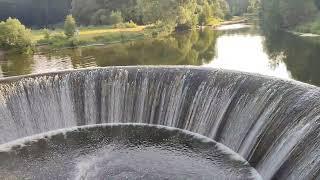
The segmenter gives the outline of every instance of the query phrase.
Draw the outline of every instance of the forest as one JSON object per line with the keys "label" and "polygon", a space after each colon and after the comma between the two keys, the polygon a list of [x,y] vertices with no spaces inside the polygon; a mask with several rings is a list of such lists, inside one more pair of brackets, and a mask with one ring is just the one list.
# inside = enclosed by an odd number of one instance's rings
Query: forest
{"label": "forest", "polygon": [[170,23],[177,23],[178,26],[191,26],[197,23],[199,16],[207,16],[221,18],[223,19],[229,10],[229,6],[225,0],[177,0],[175,1],[169,0],[90,0],[17,0],[0,0],[0,21],[6,20],[8,17],[17,18],[24,24],[30,27],[40,28],[53,26],[62,23],[66,15],[71,14],[75,17],[79,25],[106,25],[111,23],[110,15],[114,12],[120,12],[124,21],[132,21],[138,24],[146,24],[155,23],[158,21],[170,21]]}
{"label": "forest", "polygon": [[173,24],[180,28],[188,28],[198,24],[208,23],[211,18],[217,18],[224,19],[233,16],[240,16],[245,13],[253,11],[252,9],[259,11],[259,16],[264,27],[274,30],[281,29],[290,29],[305,32],[320,33],[320,0],[225,0],[132,0],[40,0],[0,0],[0,21],[6,20],[9,17],[16,18],[29,27],[41,28],[61,25],[67,15],[71,13],[75,18],[79,25],[103,25],[112,24],[112,20],[109,16],[113,13],[120,13],[124,21],[132,21],[137,24],[142,25],[167,21],[164,24]]}
{"label": "forest", "polygon": [[[224,20],[229,13],[229,7],[226,1],[222,0],[126,0],[74,0],[70,1],[60,0],[56,1],[44,0],[26,0],[28,1],[16,0],[11,1],[5,0],[0,0],[0,48],[7,50],[14,50],[31,52],[35,45],[49,45],[55,47],[71,47],[101,43],[105,44],[110,43],[127,41],[139,38],[142,36],[149,36],[156,37],[168,35],[175,31],[187,30],[194,29],[198,26],[209,25],[215,25]],[[127,28],[128,30],[122,30]]]}
{"label": "forest", "polygon": [[297,31],[305,33],[311,33],[320,34],[320,0],[265,0],[261,0],[260,14],[262,22],[263,27],[270,30],[288,29],[290,30]]}
{"label": "forest", "polygon": [[69,14],[71,7],[71,0],[0,0],[0,21],[3,21],[10,17],[19,19],[21,22],[29,27],[38,27],[36,28],[44,27],[55,24],[63,22],[65,17]]}

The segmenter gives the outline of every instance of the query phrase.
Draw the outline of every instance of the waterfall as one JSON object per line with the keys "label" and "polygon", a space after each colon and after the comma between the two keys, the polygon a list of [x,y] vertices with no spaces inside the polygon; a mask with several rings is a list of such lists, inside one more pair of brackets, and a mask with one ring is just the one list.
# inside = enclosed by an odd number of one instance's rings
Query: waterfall
{"label": "waterfall", "polygon": [[315,179],[320,177],[320,89],[314,86],[256,75],[216,69],[189,67],[112,67],[67,71],[3,79],[0,83],[0,145],[23,137],[58,129],[83,125],[107,123],[136,123],[155,124],[169,126],[187,130],[206,136],[223,144],[237,152],[259,171],[264,179]]}

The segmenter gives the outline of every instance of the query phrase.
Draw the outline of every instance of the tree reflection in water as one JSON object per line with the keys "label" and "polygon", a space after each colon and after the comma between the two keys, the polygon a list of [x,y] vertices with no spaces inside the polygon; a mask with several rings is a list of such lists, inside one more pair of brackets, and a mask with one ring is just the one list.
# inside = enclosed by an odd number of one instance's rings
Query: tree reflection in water
{"label": "tree reflection in water", "polygon": [[[304,38],[283,32],[260,31],[257,27],[246,27],[239,29],[229,29],[222,31],[215,31],[210,29],[206,29],[202,31],[192,31],[180,33],[165,38],[151,39],[147,39],[123,43],[97,47],[89,47],[73,49],[50,50],[50,51],[41,50],[36,54],[32,56],[20,55],[4,55],[0,56],[0,63],[2,72],[2,76],[10,76],[53,71],[65,69],[74,69],[90,67],[120,66],[135,65],[194,65],[198,66],[215,62],[220,58],[217,49],[228,48],[223,51],[229,51],[243,63],[250,63],[251,61],[242,61],[238,58],[253,57],[248,54],[244,54],[244,52],[248,53],[265,54],[267,57],[267,67],[263,68],[269,71],[275,71],[273,74],[277,76],[276,68],[281,64],[285,66],[288,76],[300,81],[320,86],[320,39],[310,38]],[[245,40],[259,36],[264,40],[255,42],[258,46],[263,46],[263,49],[255,49],[242,51],[242,57],[237,57],[235,50],[229,47],[219,47],[218,39],[226,36],[232,37],[241,36]],[[253,64],[243,64],[243,66],[250,68],[255,68]],[[258,61],[262,61],[261,57],[255,57]],[[237,52],[238,50],[246,47],[236,47]],[[251,52],[253,51],[264,51],[262,52]],[[240,41],[239,45],[244,44]]]}
{"label": "tree reflection in water", "polygon": [[320,38],[315,38],[300,37],[289,33],[281,32],[269,32],[265,34],[265,39],[264,44],[265,50],[269,56],[271,65],[275,66],[281,61],[285,63],[288,69],[291,73],[292,78],[300,81],[315,85],[320,86]]}

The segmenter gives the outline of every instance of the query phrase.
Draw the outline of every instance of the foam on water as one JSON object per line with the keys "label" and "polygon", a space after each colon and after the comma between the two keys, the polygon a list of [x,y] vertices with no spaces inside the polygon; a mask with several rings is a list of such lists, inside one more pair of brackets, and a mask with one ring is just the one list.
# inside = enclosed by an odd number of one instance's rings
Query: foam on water
{"label": "foam on water", "polygon": [[[127,124],[115,123],[113,124],[106,124],[85,126],[63,129],[18,140],[2,147],[3,151],[0,154],[0,160],[3,162],[0,166],[0,178],[6,178],[7,174],[11,174],[17,178],[26,178],[39,179],[44,178],[53,179],[57,178],[78,179],[102,179],[100,178],[131,179],[181,179],[198,177],[204,179],[230,179],[240,179],[244,178],[249,179],[262,179],[255,169],[251,167],[244,159],[228,148],[206,137],[188,131],[175,128],[156,125],[125,123]],[[52,172],[60,172],[59,176]],[[38,169],[39,165],[43,168]],[[63,134],[63,140],[60,138]]]}
{"label": "foam on water", "polygon": [[164,129],[168,131],[180,131],[185,134],[191,135],[192,136],[196,139],[204,143],[215,142],[218,147],[219,151],[223,152],[225,154],[229,154],[232,159],[235,160],[242,161],[246,161],[244,158],[239,155],[235,153],[229,148],[220,143],[216,142],[213,140],[205,136],[185,130],[179,129],[177,128],[160,125],[147,124],[139,123],[105,123],[103,124],[98,124],[81,126],[69,128],[60,129],[47,132],[26,137],[6,143],[0,145],[0,152],[6,152],[11,151],[13,147],[24,147],[26,143],[35,142],[41,139],[49,139],[53,136],[55,136],[59,134],[63,134],[64,135],[68,132],[69,132],[88,129],[101,127],[126,125],[144,127],[142,126],[150,127],[154,127],[160,129]]}

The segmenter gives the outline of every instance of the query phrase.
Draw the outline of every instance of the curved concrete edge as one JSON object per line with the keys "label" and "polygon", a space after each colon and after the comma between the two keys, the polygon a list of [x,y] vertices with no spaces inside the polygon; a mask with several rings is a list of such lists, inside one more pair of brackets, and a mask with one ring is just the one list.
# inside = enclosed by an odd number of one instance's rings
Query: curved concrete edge
{"label": "curved concrete edge", "polygon": [[320,91],[320,87],[302,82],[294,80],[291,80],[283,79],[271,76],[254,73],[245,72],[233,70],[224,69],[220,69],[208,67],[196,66],[187,66],[183,65],[171,66],[159,66],[151,65],[153,66],[146,65],[144,66],[118,66],[98,67],[84,68],[64,70],[52,72],[38,73],[25,75],[0,78],[0,84],[6,83],[10,83],[21,80],[21,79],[34,78],[45,76],[63,75],[65,74],[79,72],[88,72],[98,70],[112,70],[117,69],[122,70],[120,69],[133,70],[131,69],[138,70],[150,70],[154,69],[159,70],[159,69],[168,70],[175,70],[177,71],[182,70],[186,71],[187,70],[206,71],[211,72],[221,72],[234,74],[245,75],[254,77],[261,78],[268,80],[274,80],[289,84],[295,85],[307,88],[316,89]]}

